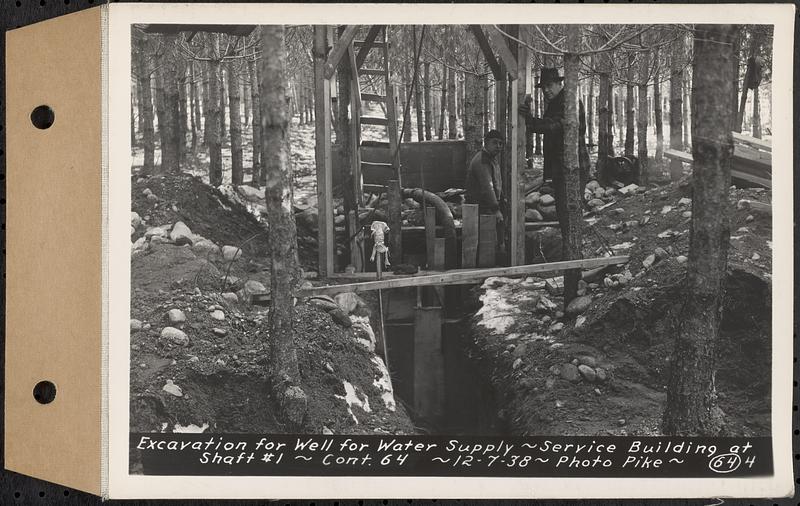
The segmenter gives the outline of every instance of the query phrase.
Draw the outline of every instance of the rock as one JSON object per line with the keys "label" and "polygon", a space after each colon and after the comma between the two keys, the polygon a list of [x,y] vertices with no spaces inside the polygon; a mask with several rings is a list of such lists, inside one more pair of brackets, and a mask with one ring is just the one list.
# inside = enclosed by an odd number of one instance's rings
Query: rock
{"label": "rock", "polygon": [[573,382],[578,382],[580,379],[580,373],[577,367],[570,363],[562,364],[560,371],[560,377],[568,381]]}
{"label": "rock", "polygon": [[297,386],[289,386],[283,393],[280,399],[281,410],[288,422],[296,427],[300,427],[305,417],[307,409],[307,397],[303,390]]}
{"label": "rock", "polygon": [[325,299],[320,296],[318,296],[309,299],[308,303],[327,312],[341,308],[337,305],[334,301]]}
{"label": "rock", "polygon": [[586,295],[579,297],[574,299],[567,305],[566,312],[569,315],[573,316],[581,314],[587,310],[591,304],[592,300],[591,296]]}
{"label": "rock", "polygon": [[585,188],[590,191],[594,191],[599,188],[600,188],[600,183],[596,180],[592,180],[587,183]]}
{"label": "rock", "polygon": [[214,335],[222,337],[226,336],[228,332],[224,329],[215,327],[216,328],[212,328],[212,331]]}
{"label": "rock", "polygon": [[130,322],[130,331],[133,332],[137,332],[141,330],[142,330],[142,323],[140,320],[136,319],[131,319]]}
{"label": "rock", "polygon": [[150,227],[145,233],[145,238],[152,240],[153,237],[160,237],[164,238],[168,237],[168,233],[166,227]]}
{"label": "rock", "polygon": [[549,332],[554,333],[560,332],[564,327],[564,324],[560,322],[556,323],[555,323],[549,328]]}
{"label": "rock", "polygon": [[252,295],[257,294],[263,294],[268,292],[268,289],[260,282],[256,280],[251,279],[246,281],[242,290],[245,297],[245,299],[249,299]]}
{"label": "rock", "polygon": [[588,382],[592,383],[596,381],[596,375],[595,370],[591,367],[584,364],[578,365],[578,370],[583,378]]}
{"label": "rock", "polygon": [[167,316],[171,324],[178,324],[183,323],[187,320],[184,312],[179,309],[172,309],[168,311]]}
{"label": "rock", "polygon": [[600,199],[605,196],[606,193],[604,189],[602,188],[598,188],[594,190],[593,195],[595,198]]}
{"label": "rock", "polygon": [[672,206],[667,205],[663,207],[660,213],[663,215],[664,215],[672,211]]}
{"label": "rock", "polygon": [[335,216],[334,221],[334,225],[340,226],[344,224],[345,220],[345,216],[340,214],[340,215]]}
{"label": "rock", "polygon": [[675,257],[675,259],[679,264],[683,264],[687,262],[688,260],[688,258],[687,257],[683,255],[678,255],[680,256]]}
{"label": "rock", "polygon": [[754,252],[751,258],[751,260],[753,260],[755,261],[760,259],[761,258],[759,254],[755,252]]}
{"label": "rock", "polygon": [[178,329],[171,327],[166,327],[162,329],[160,334],[161,338],[164,338],[177,345],[184,346],[189,344],[189,339],[187,335],[182,331]]}
{"label": "rock", "polygon": [[558,306],[547,297],[545,295],[541,295],[537,304],[536,308],[540,310],[547,311],[552,311],[557,310]]}
{"label": "rock", "polygon": [[174,224],[172,229],[169,234],[170,239],[174,242],[176,242],[180,239],[188,239],[190,244],[192,244],[192,233],[188,226],[186,226],[183,222],[179,221]]}
{"label": "rock", "polygon": [[584,316],[579,316],[576,320],[576,322],[574,328],[577,329],[582,327],[586,321],[586,317]]}
{"label": "rock", "polygon": [[233,292],[226,292],[221,294],[221,296],[227,303],[231,304],[235,304],[239,302],[239,299],[237,294]]}
{"label": "rock", "polygon": [[525,205],[528,207],[532,207],[539,203],[541,199],[541,194],[538,192],[532,192],[525,197]]}
{"label": "rock", "polygon": [[541,195],[540,200],[541,205],[544,206],[549,206],[554,205],[555,201],[554,197],[548,194],[544,194],[546,195]]}
{"label": "rock", "polygon": [[526,349],[526,344],[524,343],[520,343],[519,345],[515,347],[513,352],[513,356],[518,357],[523,357],[525,354],[527,350]]}
{"label": "rock", "polygon": [[535,209],[527,209],[525,212],[525,222],[532,222],[543,221],[543,217],[540,212]]}
{"label": "rock", "polygon": [[199,361],[200,361],[198,356],[191,356],[188,361],[190,363],[199,363]]}
{"label": "rock", "polygon": [[549,324],[552,319],[549,315],[545,315],[541,320],[542,324],[545,325]]}
{"label": "rock", "polygon": [[539,210],[544,219],[548,221],[553,221],[557,219],[556,207],[553,205],[551,206],[544,206],[539,208]]}
{"label": "rock", "polygon": [[202,238],[202,239],[194,241],[192,245],[192,251],[201,256],[214,256],[220,254],[220,248],[214,243],[208,239]]}
{"label": "rock", "polygon": [[241,249],[234,246],[226,245],[222,247],[222,253],[224,260],[229,262],[234,261],[241,257]]}
{"label": "rock", "polygon": [[647,269],[651,267],[655,262],[656,260],[656,256],[652,254],[650,255],[644,259],[642,263],[644,268]]}
{"label": "rock", "polygon": [[556,319],[560,319],[564,317],[565,316],[564,312],[560,311],[556,311],[554,315],[554,316]]}
{"label": "rock", "polygon": [[656,247],[658,248],[655,248],[654,253],[656,257],[658,260],[662,260],[669,257],[669,255],[666,250],[660,247]]}
{"label": "rock", "polygon": [[131,212],[131,227],[136,228],[140,226],[142,222],[141,218],[138,213],[134,212]]}
{"label": "rock", "polygon": [[147,195],[146,198],[149,201],[157,201],[158,199],[158,197],[154,194],[151,193]]}
{"label": "rock", "polygon": [[162,390],[168,393],[177,397],[182,397],[183,395],[181,388],[177,385],[171,380],[167,380],[165,385],[162,388]]}
{"label": "rock", "polygon": [[325,435],[332,435],[334,434],[333,431],[326,426],[323,426],[322,429],[322,434]]}
{"label": "rock", "polygon": [[523,362],[521,358],[518,358],[513,362],[512,367],[513,370],[517,370],[522,364],[522,362]]}
{"label": "rock", "polygon": [[745,220],[745,221],[749,223],[750,222],[754,221],[754,216],[752,215],[748,215]]}
{"label": "rock", "polygon": [[579,364],[583,364],[588,366],[592,368],[596,368],[597,367],[597,363],[595,357],[588,355],[584,355],[576,357],[579,363]]}
{"label": "rock", "polygon": [[692,199],[686,197],[682,197],[678,202],[678,205],[681,206],[691,206],[692,203]]}
{"label": "rock", "polygon": [[246,200],[252,202],[258,202],[264,199],[264,190],[254,188],[254,187],[246,185],[240,185],[236,187],[236,191]]}
{"label": "rock", "polygon": [[682,213],[682,217],[686,218],[690,218],[692,215],[692,211],[685,211]]}
{"label": "rock", "polygon": [[646,224],[650,221],[650,216],[645,216],[640,220],[639,221],[639,225],[642,226]]}
{"label": "rock", "polygon": [[636,184],[632,183],[628,185],[618,189],[617,191],[622,194],[625,195],[631,194],[636,192],[639,188],[640,187]]}
{"label": "rock", "polygon": [[210,313],[211,318],[218,321],[223,321],[225,320],[225,316],[224,312],[218,309],[216,309]]}
{"label": "rock", "polygon": [[588,286],[588,288],[592,290],[597,290],[595,289],[599,288],[599,284],[597,283],[589,283]]}
{"label": "rock", "polygon": [[347,314],[345,314],[337,305],[337,307],[329,311],[329,313],[333,320],[340,325],[346,328],[352,327],[352,322]]}
{"label": "rock", "polygon": [[142,330],[146,331],[151,329],[151,324],[149,323],[144,323],[142,326]]}
{"label": "rock", "polygon": [[589,207],[596,208],[594,207],[599,207],[605,204],[606,203],[602,200],[597,198],[594,198],[587,203]]}
{"label": "rock", "polygon": [[328,371],[330,373],[334,373],[334,369],[332,365],[328,362],[326,362],[324,366],[327,372]]}
{"label": "rock", "polygon": [[595,371],[597,381],[601,382],[605,382],[607,379],[607,374],[605,370],[605,369],[600,368],[596,368]]}
{"label": "rock", "polygon": [[338,307],[347,315],[352,313],[361,305],[365,305],[364,301],[360,299],[360,297],[354,293],[350,292],[347,292],[338,294],[333,298]]}

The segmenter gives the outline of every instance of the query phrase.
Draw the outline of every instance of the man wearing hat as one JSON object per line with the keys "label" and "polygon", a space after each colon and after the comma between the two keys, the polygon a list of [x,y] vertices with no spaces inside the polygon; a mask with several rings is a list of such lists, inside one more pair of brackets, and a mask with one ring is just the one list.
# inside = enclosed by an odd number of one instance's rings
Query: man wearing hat
{"label": "man wearing hat", "polygon": [[[539,81],[534,87],[541,88],[547,104],[544,114],[540,119],[532,116],[529,101],[519,107],[519,111],[525,118],[528,131],[543,134],[544,180],[553,180],[555,189],[556,207],[558,215],[563,227],[566,214],[566,192],[564,175],[565,169],[563,161],[563,141],[565,109],[563,87],[563,79],[556,68],[542,68]],[[581,192],[588,181],[589,165],[589,156],[585,140],[586,125],[584,105],[579,100],[579,157]]]}
{"label": "man wearing hat", "polygon": [[503,227],[503,216],[499,206],[502,199],[502,191],[501,175],[499,163],[499,155],[503,148],[504,140],[502,134],[496,130],[491,130],[485,135],[483,149],[474,155],[467,170],[466,183],[466,203],[479,205],[479,214],[494,214],[497,221],[497,235],[499,250],[504,252]]}

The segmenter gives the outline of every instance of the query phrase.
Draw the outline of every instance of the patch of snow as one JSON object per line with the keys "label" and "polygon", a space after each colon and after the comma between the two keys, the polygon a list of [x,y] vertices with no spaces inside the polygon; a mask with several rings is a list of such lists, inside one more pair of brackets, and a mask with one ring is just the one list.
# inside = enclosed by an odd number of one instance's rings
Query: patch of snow
{"label": "patch of snow", "polygon": [[382,392],[381,395],[385,407],[390,411],[394,412],[396,409],[396,404],[393,392],[393,386],[391,381],[391,377],[388,370],[383,361],[380,357],[373,356],[371,360],[377,367],[380,373],[380,377],[375,379],[373,385]]}
{"label": "patch of snow", "polygon": [[367,396],[363,394],[363,400],[359,395],[359,393],[356,388],[349,382],[343,379],[343,385],[345,389],[345,396],[336,395],[335,397],[345,400],[349,409],[354,405],[369,413],[371,409],[369,405],[369,400]]}
{"label": "patch of snow", "polygon": [[186,426],[182,426],[176,423],[173,428],[173,433],[202,433],[210,426],[206,423],[203,423],[201,427],[194,424],[190,424]]}
{"label": "patch of snow", "polygon": [[624,242],[619,244],[611,246],[611,250],[617,251],[629,249],[633,246],[633,243],[629,242]]}
{"label": "patch of snow", "polygon": [[370,317],[350,315],[350,319],[353,325],[354,334],[357,342],[362,345],[370,351],[374,352],[376,343],[376,337],[369,320]]}

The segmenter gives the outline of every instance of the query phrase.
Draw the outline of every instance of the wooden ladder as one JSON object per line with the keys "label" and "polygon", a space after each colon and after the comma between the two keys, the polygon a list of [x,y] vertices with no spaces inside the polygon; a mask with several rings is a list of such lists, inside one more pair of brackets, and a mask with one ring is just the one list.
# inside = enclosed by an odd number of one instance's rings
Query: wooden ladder
{"label": "wooden ladder", "polygon": [[[380,186],[385,186],[387,180],[400,178],[400,160],[396,105],[393,85],[390,80],[389,57],[389,44],[385,25],[373,25],[364,40],[353,40],[355,58],[353,80],[354,96],[357,96],[354,129],[358,155],[357,163],[361,172],[360,177],[368,190]],[[363,141],[362,125],[386,126],[388,141]],[[386,154],[378,161],[363,161],[363,148],[377,148]],[[382,103],[383,116],[364,115],[363,103]],[[383,76],[383,95],[375,83],[374,76]],[[370,53],[378,56],[369,59],[370,68],[365,66]]]}

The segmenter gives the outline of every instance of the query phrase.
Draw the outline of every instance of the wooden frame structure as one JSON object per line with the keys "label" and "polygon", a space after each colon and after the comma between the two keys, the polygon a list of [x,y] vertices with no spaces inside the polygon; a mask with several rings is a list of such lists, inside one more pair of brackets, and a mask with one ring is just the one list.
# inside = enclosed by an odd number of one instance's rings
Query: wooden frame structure
{"label": "wooden frame structure", "polygon": [[[353,55],[354,38],[360,26],[351,25],[344,26],[337,41],[328,48],[331,32],[334,27],[318,24],[314,28],[314,45],[313,49],[315,90],[316,138],[317,191],[319,210],[318,218],[319,272],[323,278],[334,274],[335,248],[335,235],[333,215],[333,167],[331,139],[331,86],[338,67],[348,54]],[[515,266],[525,264],[525,248],[524,189],[519,175],[525,168],[525,128],[520,113],[510,114],[510,128],[506,130],[506,85],[496,86],[498,108],[503,107],[502,114],[496,115],[498,128],[511,134],[507,142],[511,148],[510,155],[506,161],[510,205],[507,220],[510,239],[510,265]],[[496,25],[469,25],[468,30],[475,38],[498,83],[511,82],[511,111],[516,111],[524,99],[529,87],[530,68],[527,47],[514,41],[509,44],[506,36]],[[383,26],[372,25],[364,41],[357,42],[360,46],[354,59],[355,71],[363,64],[370,48],[377,44],[376,39]],[[399,208],[390,206],[390,221],[399,224]],[[352,156],[353,174],[360,174],[360,161],[358,156]],[[399,186],[399,160],[398,160],[391,163],[397,171],[394,184]],[[398,229],[395,236],[389,242],[398,243],[399,233]],[[396,121],[393,112],[388,121]],[[357,89],[353,96],[358,101]],[[527,29],[520,25],[519,30]]]}

